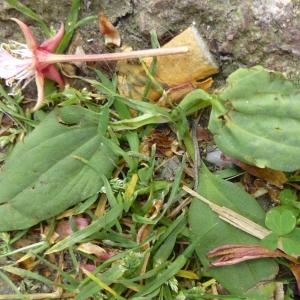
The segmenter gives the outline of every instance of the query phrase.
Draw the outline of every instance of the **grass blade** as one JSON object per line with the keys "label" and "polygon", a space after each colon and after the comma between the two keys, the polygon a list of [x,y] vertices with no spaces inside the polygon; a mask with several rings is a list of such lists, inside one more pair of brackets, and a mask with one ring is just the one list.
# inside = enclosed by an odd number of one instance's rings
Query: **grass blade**
{"label": "grass blade", "polygon": [[113,299],[121,300],[126,299],[119,295],[111,288],[99,278],[97,277],[92,273],[85,270],[84,269],[84,273],[93,281],[97,284],[100,288],[105,290],[111,294],[116,298]]}
{"label": "grass blade", "polygon": [[26,299],[20,292],[16,285],[10,280],[8,276],[7,276],[2,272],[0,270],[0,279],[12,288],[15,292],[18,297],[18,299]]}
{"label": "grass blade", "polygon": [[121,213],[123,209],[122,205],[118,205],[113,208],[104,215],[94,222],[90,224],[90,225],[79,231],[74,232],[74,233],[63,240],[59,242],[49,249],[47,250],[46,254],[48,254],[56,252],[61,251],[75,244],[88,237],[105,227],[106,229],[114,224]]}
{"label": "grass blade", "polygon": [[51,33],[48,27],[41,17],[28,7],[16,0],[5,0],[9,5],[18,11],[22,14],[36,21],[43,31],[46,36],[49,37],[51,36]]}
{"label": "grass blade", "polygon": [[55,286],[56,284],[52,281],[34,272],[28,271],[30,270],[25,270],[21,268],[10,266],[4,266],[0,268],[9,273],[11,273],[17,275],[21,277],[34,279],[39,281],[51,287]]}

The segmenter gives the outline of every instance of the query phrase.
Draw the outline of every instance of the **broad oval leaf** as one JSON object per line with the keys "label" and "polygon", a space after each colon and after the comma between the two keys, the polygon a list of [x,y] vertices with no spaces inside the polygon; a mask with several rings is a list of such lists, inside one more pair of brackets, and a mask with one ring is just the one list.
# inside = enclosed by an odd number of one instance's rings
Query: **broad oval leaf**
{"label": "broad oval leaf", "polygon": [[116,157],[110,149],[105,145],[98,130],[99,114],[87,110],[80,107],[66,107],[50,113],[23,142],[16,145],[0,174],[0,231],[7,231],[27,228],[41,221],[57,215],[66,209],[98,192],[102,186],[102,176],[109,176],[113,170]]}
{"label": "broad oval leaf", "polygon": [[209,128],[214,135],[215,141],[219,148],[227,155],[256,166],[261,167],[268,167],[276,170],[291,171],[296,170],[300,168],[300,141],[299,137],[300,131],[300,93],[299,88],[295,86],[285,78],[282,74],[265,69],[259,66],[248,69],[240,69],[229,76],[227,83],[227,87],[216,97],[212,100],[213,106],[212,113],[210,119]]}
{"label": "broad oval leaf", "polygon": [[[243,262],[235,265],[220,267],[211,267],[206,255],[208,251],[220,246],[227,244],[258,244],[259,240],[230,225],[219,218],[217,214],[213,212],[209,206],[194,198],[189,210],[189,220],[192,231],[197,237],[202,236],[197,252],[198,256],[209,275],[218,280],[231,293],[243,295],[249,290],[263,281],[273,279],[279,270],[277,264],[274,260],[266,259],[261,259],[254,261]],[[200,194],[209,200],[221,206],[227,207],[261,225],[264,225],[264,213],[253,197],[252,197],[239,187],[233,183],[225,181],[210,173],[204,165],[200,173]]]}

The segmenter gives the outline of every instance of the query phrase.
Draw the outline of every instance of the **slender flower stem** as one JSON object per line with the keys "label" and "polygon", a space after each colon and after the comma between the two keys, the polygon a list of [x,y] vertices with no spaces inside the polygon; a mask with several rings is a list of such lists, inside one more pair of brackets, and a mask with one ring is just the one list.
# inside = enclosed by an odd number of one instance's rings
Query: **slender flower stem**
{"label": "slender flower stem", "polygon": [[141,50],[129,52],[115,53],[96,54],[84,55],[69,55],[51,54],[47,55],[40,59],[40,62],[50,64],[54,63],[71,62],[86,61],[84,62],[95,61],[111,61],[131,59],[138,58],[146,57],[163,56],[169,55],[182,54],[188,52],[188,47],[176,47],[172,48],[163,48],[157,49]]}
{"label": "slender flower stem", "polygon": [[[25,84],[35,76],[38,95],[36,104],[32,111],[38,110],[44,104],[44,82],[45,78],[55,81],[63,88],[64,82],[59,72],[55,67],[55,63],[72,62],[111,61],[125,60],[129,59],[147,57],[153,57],[157,56],[182,54],[188,52],[188,47],[167,48],[143,50],[119,53],[92,54],[88,55],[63,55],[53,53],[58,46],[64,35],[64,26],[62,25],[56,35],[40,44],[36,40],[29,27],[20,20],[13,18],[13,20],[19,25],[25,37],[26,45],[17,48],[17,50],[11,50],[11,54],[0,46],[0,64],[2,68],[0,68],[0,79],[5,79],[8,86],[15,82],[20,83],[25,81]],[[13,54],[17,56],[15,58]]]}

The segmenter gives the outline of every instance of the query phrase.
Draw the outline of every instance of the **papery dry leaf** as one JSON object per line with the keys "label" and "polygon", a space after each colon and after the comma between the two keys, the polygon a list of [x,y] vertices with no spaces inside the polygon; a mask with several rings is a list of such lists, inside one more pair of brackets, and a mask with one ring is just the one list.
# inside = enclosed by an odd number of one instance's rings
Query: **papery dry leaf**
{"label": "papery dry leaf", "polygon": [[[78,31],[74,36],[68,48],[67,54],[79,54],[84,55],[85,53],[82,46],[84,42],[80,33]],[[86,62],[74,62],[72,63],[64,63],[60,64],[62,73],[66,76],[66,77],[71,78],[76,75],[76,67],[84,69],[85,67],[86,69]],[[72,80],[68,80],[68,82],[70,81]]]}
{"label": "papery dry leaf", "polygon": [[111,46],[111,45],[115,46],[120,47],[121,43],[121,39],[118,31],[112,24],[108,19],[106,15],[102,12],[100,12],[98,16],[98,22],[100,31],[103,36],[104,36],[105,40],[105,45]]}
{"label": "papery dry leaf", "polygon": [[202,141],[209,142],[213,140],[213,136],[212,135],[208,130],[207,128],[204,128],[200,126],[198,126],[196,130],[196,136],[198,141]]}
{"label": "papery dry leaf", "polygon": [[268,194],[273,202],[278,203],[279,203],[279,198],[280,188],[279,188],[274,185],[270,184],[264,180],[259,178],[255,178],[255,177],[246,172],[246,173],[242,175],[241,180],[241,182],[247,192],[251,194],[253,197],[257,198],[265,194]]}
{"label": "papery dry leaf", "polygon": [[106,250],[99,246],[89,242],[88,243],[84,243],[80,244],[80,245],[77,249],[85,253],[89,254],[93,254],[102,260],[106,260],[110,258],[111,256],[111,254],[106,251]]}
{"label": "papery dry leaf", "polygon": [[[155,101],[159,100],[159,105],[164,106],[172,106],[183,98],[189,92],[196,88],[201,88],[206,90],[212,85],[213,81],[210,77],[202,82],[198,82],[199,79],[205,78],[218,72],[218,68],[205,43],[201,37],[195,26],[191,26],[183,32],[173,38],[170,42],[163,46],[164,48],[182,45],[187,45],[189,48],[189,52],[183,55],[178,56],[175,58],[168,56],[157,58],[157,70],[154,78],[167,92],[163,96],[161,91],[157,91],[153,85],[147,96],[148,101]],[[147,75],[142,65],[136,62],[121,61],[117,63],[119,90],[121,95],[138,100],[142,98],[147,80]],[[144,61],[149,69],[153,58],[147,58]],[[126,51],[131,51],[127,47]]]}
{"label": "papery dry leaf", "polygon": [[91,264],[80,264],[79,268],[82,270],[83,269],[88,271],[89,272],[93,272],[96,268],[96,266]]}
{"label": "papery dry leaf", "polygon": [[212,258],[219,257],[216,261],[211,262],[211,266],[215,266],[216,267],[233,265],[239,263],[250,260],[265,258],[276,258],[281,257],[286,259],[292,263],[289,266],[296,280],[298,289],[300,292],[300,266],[296,258],[289,255],[279,250],[270,250],[259,245],[239,244],[230,244],[228,245],[224,245],[211,250],[207,254],[208,258]]}
{"label": "papery dry leaf", "polygon": [[[75,50],[75,53],[73,54],[80,55],[84,55],[86,54],[82,46],[80,45],[78,45]],[[74,64],[78,67],[82,67],[86,66],[86,62],[74,62]]]}
{"label": "papery dry leaf", "polygon": [[[158,101],[158,104],[163,107],[172,107],[177,103],[187,94],[195,89],[199,89],[197,88],[203,89],[207,91],[210,88],[213,83],[213,79],[211,77],[201,82],[196,81],[179,84],[170,88],[162,95]],[[150,98],[152,99],[150,100],[157,100],[155,99]],[[151,93],[150,96],[151,97]]]}
{"label": "papery dry leaf", "polygon": [[271,233],[271,231],[247,218],[232,210],[226,207],[217,205],[216,203],[212,202],[193,190],[187,186],[183,185],[182,189],[188,193],[192,196],[200,200],[207,205],[218,215],[220,219],[245,232],[259,239],[263,239]]}
{"label": "papery dry leaf", "polygon": [[13,244],[14,248],[20,248],[28,246],[34,243],[39,242],[39,236],[31,231],[30,234],[30,235],[25,236],[20,239],[19,239]]}
{"label": "papery dry leaf", "polygon": [[160,130],[161,129],[152,129],[149,135],[145,136],[141,144],[141,149],[140,149],[143,154],[149,156],[151,147],[155,144],[156,146],[156,154],[159,156],[163,156],[170,157],[173,155],[172,146],[175,141],[176,141],[176,137],[172,135],[172,133],[168,128]]}
{"label": "papery dry leaf", "polygon": [[13,126],[14,125],[14,121],[11,117],[11,116],[4,114],[5,115],[1,116],[1,129],[2,127],[1,132],[4,133],[5,133],[4,127],[8,127],[9,128]]}
{"label": "papery dry leaf", "polygon": [[[62,74],[68,78],[68,79],[74,77],[76,74],[76,68],[74,64],[68,63],[63,63],[65,64],[61,64],[61,70]],[[69,84],[71,80],[68,80],[68,82]]]}
{"label": "papery dry leaf", "polygon": [[[151,232],[152,226],[148,224],[143,224],[138,231],[136,240],[138,244],[142,244],[147,238],[148,237],[150,232]],[[148,248],[149,247],[148,242],[144,247],[144,248]]]}
{"label": "papery dry leaf", "polygon": [[300,264],[291,263],[289,267],[293,274],[296,280],[297,284],[298,291],[300,294]]}
{"label": "papery dry leaf", "polygon": [[38,262],[36,261],[35,257],[30,257],[26,259],[21,261],[19,264],[20,268],[21,266],[22,268],[27,270],[31,270],[36,266]]}
{"label": "papery dry leaf", "polygon": [[235,159],[230,159],[233,163],[246,171],[250,174],[254,176],[262,179],[280,188],[284,187],[283,186],[288,180],[285,174],[281,171],[274,170],[267,168],[261,168],[247,164]]}
{"label": "papery dry leaf", "polygon": [[163,204],[162,200],[156,200],[158,201],[154,201],[153,206],[151,208],[150,212],[151,216],[150,219],[155,219],[158,215],[163,205]]}
{"label": "papery dry leaf", "polygon": [[[149,224],[143,224],[139,230],[138,229],[137,238],[137,242],[138,244],[142,244],[147,238],[149,235],[151,231],[153,226]],[[160,200],[158,200],[153,203],[153,205],[150,211],[151,216],[148,218],[154,220],[158,215],[163,205],[163,202]],[[144,251],[145,250],[148,248],[149,248],[150,244],[148,243],[147,243],[142,247]]]}
{"label": "papery dry leaf", "polygon": [[[173,47],[181,45],[186,45],[189,49],[188,53],[174,57],[171,56],[157,57],[157,65],[156,78],[162,83],[170,87],[178,85],[183,83],[190,82],[208,77],[215,74],[219,71],[218,67],[214,59],[210,53],[206,44],[196,27],[192,25],[163,46],[163,48]],[[152,60],[148,58],[144,60],[149,67],[150,67]]]}
{"label": "papery dry leaf", "polygon": [[[69,221],[63,220],[59,222],[56,227],[56,233],[57,233],[62,237],[66,237],[72,234],[73,232]],[[80,230],[88,226],[90,223],[89,219],[81,217],[75,217],[74,220],[78,230]]]}
{"label": "papery dry leaf", "polygon": [[236,264],[245,261],[262,258],[282,257],[286,258],[290,256],[278,250],[270,250],[263,247],[259,245],[239,244],[230,244],[228,245],[224,245],[211,250],[207,254],[208,258],[212,258],[219,257],[219,258],[210,264],[213,266],[224,266]]}
{"label": "papery dry leaf", "polygon": [[[118,75],[118,91],[122,96],[131,98],[137,100],[141,100],[144,92],[145,87],[147,80],[147,76],[141,64],[137,61],[127,60],[117,62],[117,67],[116,67]],[[156,92],[152,89],[148,96],[149,100],[157,99],[162,95]],[[124,46],[121,50],[125,52],[129,52],[132,51],[132,47],[128,47]]]}

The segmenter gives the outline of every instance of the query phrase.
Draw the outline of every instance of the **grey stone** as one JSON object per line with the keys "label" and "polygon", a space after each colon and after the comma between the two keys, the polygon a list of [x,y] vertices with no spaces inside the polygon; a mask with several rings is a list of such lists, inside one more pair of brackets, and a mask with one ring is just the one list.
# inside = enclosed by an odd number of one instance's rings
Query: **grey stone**
{"label": "grey stone", "polygon": [[[261,64],[265,67],[281,71],[295,81],[299,82],[300,58],[300,0],[163,0],[151,0],[147,1],[141,0],[83,0],[80,13],[81,17],[98,14],[99,10],[103,9],[120,31],[123,42],[137,48],[149,47],[150,43],[149,34],[150,29],[156,29],[159,37],[163,43],[194,22],[208,43],[210,49],[220,64],[221,72],[217,79],[222,80],[239,67]],[[29,6],[44,18],[46,23],[58,29],[60,21],[65,21],[70,7],[70,0],[25,0],[21,2]],[[2,0],[0,4],[0,41],[10,39],[23,40],[22,36],[16,25],[9,21],[9,17],[18,17],[28,22],[39,39],[43,39],[41,32],[34,22],[12,9]],[[102,44],[97,22],[81,27],[80,31],[87,45],[83,45],[86,50],[93,52],[98,51]]]}

